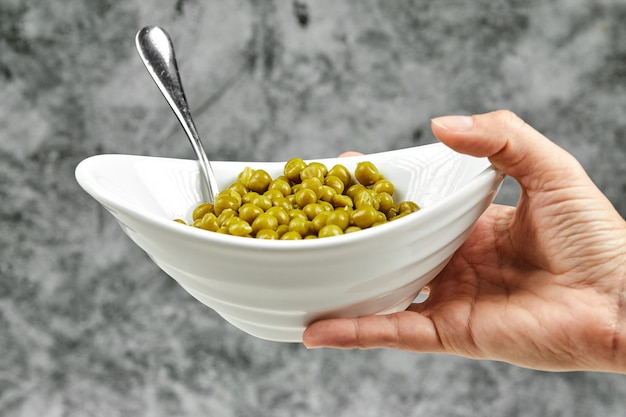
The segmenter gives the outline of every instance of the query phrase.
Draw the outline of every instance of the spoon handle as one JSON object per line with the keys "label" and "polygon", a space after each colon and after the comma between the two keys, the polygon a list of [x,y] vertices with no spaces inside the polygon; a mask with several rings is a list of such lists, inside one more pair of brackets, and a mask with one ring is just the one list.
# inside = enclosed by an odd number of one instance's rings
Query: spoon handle
{"label": "spoon handle", "polygon": [[218,189],[214,175],[193,121],[189,107],[182,84],[171,38],[165,30],[156,26],[148,26],[140,30],[136,36],[136,46],[140,56],[149,73],[178,119],[190,141],[199,163],[203,179],[203,196],[208,202],[213,202]]}

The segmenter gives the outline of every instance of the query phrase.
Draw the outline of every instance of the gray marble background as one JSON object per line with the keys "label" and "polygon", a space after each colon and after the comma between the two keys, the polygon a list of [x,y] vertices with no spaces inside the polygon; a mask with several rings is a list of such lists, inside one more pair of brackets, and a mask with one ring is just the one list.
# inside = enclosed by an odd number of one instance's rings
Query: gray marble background
{"label": "gray marble background", "polygon": [[[429,126],[430,117],[453,113],[470,114],[508,107],[578,157],[623,216],[626,212],[626,0],[448,0],[358,1],[304,0],[309,19],[305,27],[295,18],[292,1],[266,0],[165,1],[57,0],[35,2],[0,0],[0,416],[108,416],[626,416],[626,376],[591,373],[543,373],[494,362],[389,351],[309,351],[299,345],[260,341],[237,330],[181,290],[124,236],[111,217],[77,186],[72,172],[80,160],[97,153],[123,153],[192,158],[191,148],[136,54],[133,35],[143,26],[157,23],[171,32],[196,120],[210,158],[231,160],[280,160],[295,156],[314,158],[333,156],[343,150],[378,151],[434,142]],[[507,180],[498,201],[514,205],[518,191],[513,180]]]}

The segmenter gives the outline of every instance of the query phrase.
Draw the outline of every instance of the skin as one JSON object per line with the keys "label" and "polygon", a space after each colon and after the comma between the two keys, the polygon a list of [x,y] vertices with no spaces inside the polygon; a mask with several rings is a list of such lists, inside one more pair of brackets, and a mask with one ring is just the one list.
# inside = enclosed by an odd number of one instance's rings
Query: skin
{"label": "skin", "polygon": [[470,358],[502,361],[529,368],[552,371],[581,370],[626,373],[626,223],[608,200],[593,183],[573,156],[550,141],[510,111],[498,111],[474,116],[447,116],[432,120],[432,131],[439,140],[459,152],[489,158],[494,166],[520,182],[521,194],[517,207],[492,205],[479,219],[473,232],[441,273],[429,284],[430,295],[424,303],[411,305],[406,311],[388,315],[369,316],[351,319],[328,319],[312,323],[302,335],[306,347],[361,348],[393,348],[416,352],[446,353]]}

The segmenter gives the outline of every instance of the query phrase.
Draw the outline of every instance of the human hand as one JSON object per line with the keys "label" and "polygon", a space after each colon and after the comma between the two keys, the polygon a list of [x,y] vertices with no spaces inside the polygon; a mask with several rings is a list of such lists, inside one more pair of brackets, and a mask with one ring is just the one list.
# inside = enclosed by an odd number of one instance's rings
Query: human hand
{"label": "human hand", "polygon": [[311,324],[302,335],[306,347],[367,348],[387,347],[419,352],[449,353],[470,358],[504,361],[525,367],[547,370],[590,370],[626,373],[626,223],[587,175],[575,158],[508,111],[499,111],[471,117],[455,116],[433,119],[432,131],[439,140],[459,152],[489,158],[494,166],[519,181],[521,194],[517,207],[492,205],[479,219],[471,235],[455,254],[447,266],[429,285],[430,295],[425,302],[411,305],[406,311],[387,315],[322,320]]}

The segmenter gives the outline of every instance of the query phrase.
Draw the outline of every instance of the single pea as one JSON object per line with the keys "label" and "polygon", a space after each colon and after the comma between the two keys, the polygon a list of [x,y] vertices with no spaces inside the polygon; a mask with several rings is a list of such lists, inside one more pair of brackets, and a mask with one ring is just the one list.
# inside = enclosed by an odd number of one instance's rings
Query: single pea
{"label": "single pea", "polygon": [[251,234],[252,228],[250,224],[243,220],[239,219],[227,227],[230,235],[237,236],[246,236]]}
{"label": "single pea", "polygon": [[252,203],[253,200],[261,194],[251,191],[242,196],[242,203]]}
{"label": "single pea", "polygon": [[264,170],[258,169],[253,172],[253,173],[248,182],[249,183],[244,183],[249,189],[256,192],[261,193],[265,192],[272,180],[271,175]]}
{"label": "single pea", "polygon": [[370,206],[377,210],[379,209],[380,205],[379,201],[371,190],[367,189],[364,189],[355,196],[354,201],[355,208],[360,208],[364,206]]}
{"label": "single pea", "polygon": [[373,222],[373,226],[383,224],[387,222],[387,219],[385,214],[379,211],[377,213],[377,217],[374,223]]}
{"label": "single pea", "polygon": [[223,221],[223,222],[220,226],[227,229],[230,229],[231,226],[243,220],[235,216],[231,216],[233,217],[229,217]]}
{"label": "single pea", "polygon": [[328,216],[332,213],[327,211],[322,211],[311,220],[311,226],[314,233],[319,233],[320,229],[321,230],[325,225],[326,227]]}
{"label": "single pea", "polygon": [[302,240],[302,236],[296,231],[288,231],[280,237],[280,240]]}
{"label": "single pea", "polygon": [[199,222],[200,223],[196,226],[202,229],[211,231],[215,232],[219,227],[218,220],[217,216],[213,213],[206,213],[203,217]]}
{"label": "single pea", "polygon": [[396,206],[397,209],[399,214],[401,213],[405,213],[409,214],[417,211],[421,208],[415,203],[411,201],[403,201]]}
{"label": "single pea", "polygon": [[352,233],[363,230],[360,227],[356,226],[350,226],[344,230],[344,234]]}
{"label": "single pea", "polygon": [[325,226],[319,231],[318,235],[320,238],[327,237],[337,236],[343,234],[343,230],[337,225],[333,224],[330,224]]}
{"label": "single pea", "polygon": [[332,203],[321,200],[320,200],[316,203],[319,204],[321,206],[324,211],[328,211],[331,212],[335,210],[335,208],[332,204]]}
{"label": "single pea", "polygon": [[324,207],[318,203],[312,203],[308,204],[302,208],[302,212],[306,215],[308,220],[312,220],[318,214],[323,211],[325,211]]}
{"label": "single pea", "polygon": [[293,158],[286,162],[283,172],[285,176],[293,183],[299,183],[301,180],[300,175],[301,171],[308,165],[300,158]]}
{"label": "single pea", "polygon": [[253,204],[259,207],[265,211],[272,207],[273,205],[272,201],[267,197],[263,195],[258,196],[252,200],[252,204]]}
{"label": "single pea", "polygon": [[378,211],[374,207],[365,205],[361,207],[354,210],[351,215],[351,224],[355,225],[361,228],[367,228],[371,226],[377,219],[377,215]]}
{"label": "single pea", "polygon": [[269,189],[263,193],[263,196],[267,197],[271,201],[273,202],[275,199],[280,198],[284,198],[284,196],[279,190],[275,189],[271,190]]}
{"label": "single pea", "polygon": [[318,237],[318,236],[314,234],[310,234],[306,236],[305,235],[304,240],[308,240],[317,239]]}
{"label": "single pea", "polygon": [[246,187],[250,180],[254,172],[254,170],[250,167],[245,167],[243,171],[241,171],[237,178],[237,182],[244,184]]}
{"label": "single pea", "polygon": [[391,218],[388,218],[388,221],[394,221],[406,216],[410,214],[411,213],[405,212],[401,212],[403,213],[396,213],[396,215]]}
{"label": "single pea", "polygon": [[287,197],[280,197],[282,198],[277,198],[271,201],[274,206],[283,208],[287,212],[293,208],[293,204],[291,203]]}
{"label": "single pea", "polygon": [[309,232],[311,227],[311,223],[309,220],[305,220],[300,218],[293,218],[289,223],[289,230],[298,232],[301,236],[305,236],[310,233]]}
{"label": "single pea", "polygon": [[354,203],[353,204],[353,200],[349,197],[350,196],[337,194],[338,195],[333,196],[332,203],[332,205],[336,208],[340,208],[345,207],[352,208]]}
{"label": "single pea", "polygon": [[266,211],[266,213],[271,215],[277,219],[279,225],[284,224],[289,224],[290,218],[288,212],[282,208],[277,206],[273,206]]}
{"label": "single pea", "polygon": [[314,164],[310,164],[300,172],[300,180],[303,181],[309,178],[318,178],[322,182],[324,178],[324,169],[318,165]]}
{"label": "single pea", "polygon": [[276,231],[279,237],[280,237],[284,234],[289,231],[289,226],[287,225],[278,225]]}
{"label": "single pea", "polygon": [[313,178],[308,178],[302,181],[301,185],[301,189],[309,189],[315,192],[316,198],[317,199],[321,198],[322,193],[322,189],[323,185],[321,181],[318,177],[311,177]]}
{"label": "single pea", "polygon": [[313,190],[304,188],[298,191],[295,195],[295,200],[298,206],[302,208],[309,204],[317,201],[317,196]]}
{"label": "single pea", "polygon": [[307,215],[300,209],[293,209],[288,212],[290,219],[298,218],[307,219],[308,219]]}
{"label": "single pea", "polygon": [[228,218],[233,217],[237,217],[237,212],[232,209],[224,209],[217,218],[219,227],[222,227],[224,223]]}
{"label": "single pea", "polygon": [[393,184],[389,181],[385,179],[380,179],[373,184],[371,189],[376,192],[378,193],[385,192],[391,195],[393,195],[395,190]]}
{"label": "single pea", "polygon": [[398,214],[397,208],[395,206],[389,209],[389,210],[386,214],[387,219],[390,220],[394,219]]}
{"label": "single pea", "polygon": [[349,226],[350,220],[350,214],[343,210],[336,210],[329,213],[327,220],[327,225],[334,225],[338,226],[341,230],[345,230]]}
{"label": "single pea", "polygon": [[351,186],[345,191],[345,194],[353,200],[355,199],[358,194],[362,191],[367,189],[364,185],[360,184],[355,184]]}
{"label": "single pea", "polygon": [[277,240],[279,239],[279,235],[277,231],[268,229],[261,229],[263,230],[259,230],[256,234],[255,237],[259,239],[273,240]]}
{"label": "single pea", "polygon": [[244,184],[238,181],[232,184],[227,188],[236,192],[241,196],[245,195],[249,190]]}
{"label": "single pea", "polygon": [[214,211],[213,210],[213,204],[207,202],[199,204],[193,211],[192,216],[192,220],[197,220],[202,218],[206,213]]}
{"label": "single pea", "polygon": [[238,210],[241,204],[241,198],[238,199],[228,193],[220,193],[215,197],[214,210],[215,214],[219,216],[223,211],[227,209]]}
{"label": "single pea", "polygon": [[393,198],[389,193],[385,192],[379,192],[375,195],[378,200],[379,204],[379,210],[384,213],[387,214],[394,206],[394,202]]}
{"label": "single pea", "polygon": [[322,179],[327,175],[328,171],[327,167],[322,163],[320,162],[314,161],[316,162],[311,162],[307,165],[310,166],[311,166],[319,168],[321,174],[321,178],[319,179]]}
{"label": "single pea", "polygon": [[177,218],[172,221],[185,225],[187,225],[187,222],[186,224],[185,220],[178,218]]}
{"label": "single pea", "polygon": [[319,198],[322,201],[331,203],[333,198],[337,193],[333,188],[327,185],[323,185],[322,188],[321,194]]}
{"label": "single pea", "polygon": [[327,174],[327,178],[333,176],[339,178],[344,185],[344,188],[349,186],[352,181],[352,177],[350,171],[344,165],[338,164],[330,169]]}
{"label": "single pea", "polygon": [[355,177],[358,182],[366,186],[373,185],[377,181],[383,178],[378,169],[373,163],[368,161],[367,161],[357,163],[355,170]]}
{"label": "single pea", "polygon": [[255,219],[251,225],[252,229],[252,232],[256,234],[260,230],[265,229],[276,230],[278,225],[278,220],[271,215],[266,213],[262,213]]}
{"label": "single pea", "polygon": [[258,216],[264,212],[263,209],[251,203],[245,203],[240,207],[238,212],[241,219],[251,224]]}
{"label": "single pea", "polygon": [[343,193],[343,192],[345,188],[345,183],[338,177],[334,175],[329,175],[324,178],[324,184],[330,187],[335,190],[335,192],[339,194]]}
{"label": "single pea", "polygon": [[291,187],[288,181],[289,180],[281,179],[275,179],[268,185],[268,190],[276,190],[278,191],[284,196],[291,194]]}

